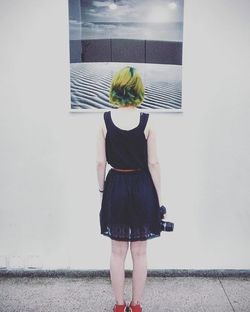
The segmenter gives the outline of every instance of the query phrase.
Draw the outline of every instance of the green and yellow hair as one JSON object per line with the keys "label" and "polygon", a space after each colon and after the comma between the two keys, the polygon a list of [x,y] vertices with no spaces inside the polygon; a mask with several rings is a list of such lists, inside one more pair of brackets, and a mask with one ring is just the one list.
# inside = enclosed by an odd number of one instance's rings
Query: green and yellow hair
{"label": "green and yellow hair", "polygon": [[115,106],[139,106],[143,102],[145,93],[144,88],[141,77],[137,70],[133,67],[127,66],[116,72],[112,80],[111,85],[109,97],[111,103]]}

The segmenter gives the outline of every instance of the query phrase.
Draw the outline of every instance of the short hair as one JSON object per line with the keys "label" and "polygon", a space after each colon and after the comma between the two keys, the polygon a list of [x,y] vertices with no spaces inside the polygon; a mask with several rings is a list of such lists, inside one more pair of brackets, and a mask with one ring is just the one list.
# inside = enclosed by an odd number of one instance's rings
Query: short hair
{"label": "short hair", "polygon": [[116,72],[112,79],[109,97],[110,102],[115,106],[128,106],[130,105],[135,106],[139,106],[143,102],[145,93],[143,83],[140,75],[138,71],[133,67],[127,66]]}

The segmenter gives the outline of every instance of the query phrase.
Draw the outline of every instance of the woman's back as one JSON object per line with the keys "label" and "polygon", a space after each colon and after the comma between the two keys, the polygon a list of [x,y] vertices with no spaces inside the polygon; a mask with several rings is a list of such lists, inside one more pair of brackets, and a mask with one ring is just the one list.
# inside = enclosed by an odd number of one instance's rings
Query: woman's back
{"label": "woman's back", "polygon": [[[141,110],[134,107],[125,107],[111,110],[110,114],[110,118],[113,124],[118,128],[125,131],[129,131],[134,129],[139,125]],[[153,164],[153,165],[158,163],[158,159],[156,143],[156,136],[154,122],[152,122],[150,113],[144,129],[144,134],[147,144],[147,152],[148,156],[147,160],[149,165]],[[101,133],[106,141],[107,128],[104,117],[101,120]]]}
{"label": "woman's back", "polygon": [[[129,131],[138,126],[140,119],[141,110],[138,109],[134,107],[131,108],[129,107],[130,108],[114,109],[111,112],[111,116],[112,120],[116,127],[126,131]],[[150,117],[149,119],[144,130],[144,134],[146,139],[148,138],[149,130],[151,126],[151,122]],[[106,137],[107,131],[105,123],[103,123],[103,129],[104,137]]]}
{"label": "woman's back", "polygon": [[[106,155],[107,161],[112,167],[122,169],[133,169],[137,168],[144,169],[148,170],[148,163],[147,140],[144,133],[147,123],[149,115],[140,111],[137,116],[132,112],[134,114],[133,119],[138,118],[138,120],[132,125],[127,116],[132,114],[125,112],[125,118],[121,118],[121,114],[117,114],[122,120],[123,124],[122,126],[113,120],[112,113],[113,112],[109,111],[104,113],[104,118],[106,130],[105,144],[106,150]],[[125,122],[130,124],[130,128],[126,127],[125,129]]]}

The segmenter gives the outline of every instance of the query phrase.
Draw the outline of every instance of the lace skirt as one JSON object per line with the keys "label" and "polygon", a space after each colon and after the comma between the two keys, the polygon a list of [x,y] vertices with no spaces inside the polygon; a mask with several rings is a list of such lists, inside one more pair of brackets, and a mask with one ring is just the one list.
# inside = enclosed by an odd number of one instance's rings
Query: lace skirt
{"label": "lace skirt", "polygon": [[148,169],[139,171],[125,172],[118,172],[111,168],[108,173],[105,181],[101,207],[99,214],[101,234],[109,237],[112,239],[122,241],[140,241],[159,237],[161,233],[161,228],[160,224],[161,220],[159,202],[156,190],[150,173]]}

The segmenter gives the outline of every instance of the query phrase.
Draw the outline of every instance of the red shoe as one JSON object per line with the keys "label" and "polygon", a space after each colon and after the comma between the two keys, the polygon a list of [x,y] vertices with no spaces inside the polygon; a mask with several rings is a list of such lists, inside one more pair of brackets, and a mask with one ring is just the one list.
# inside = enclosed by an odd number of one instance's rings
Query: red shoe
{"label": "red shoe", "polygon": [[128,311],[131,312],[142,312],[142,305],[139,303],[135,305],[131,305],[132,302],[130,302],[129,309]]}
{"label": "red shoe", "polygon": [[123,305],[121,305],[115,304],[113,310],[113,312],[126,312],[127,310],[127,306],[125,302]]}

